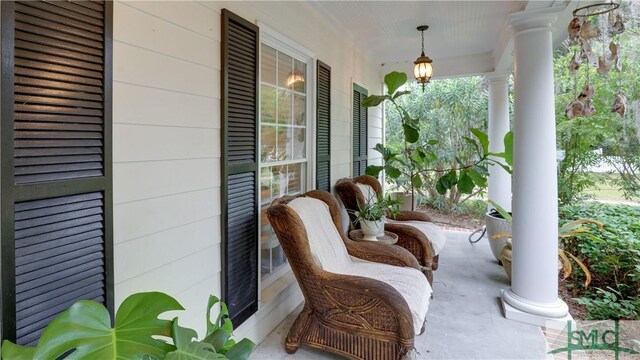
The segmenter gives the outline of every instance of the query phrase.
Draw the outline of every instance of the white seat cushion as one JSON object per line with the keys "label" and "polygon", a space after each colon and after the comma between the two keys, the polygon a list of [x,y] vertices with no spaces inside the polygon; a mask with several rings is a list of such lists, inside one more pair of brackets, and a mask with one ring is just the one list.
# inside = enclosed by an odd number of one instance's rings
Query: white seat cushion
{"label": "white seat cushion", "polygon": [[394,224],[398,224],[411,226],[415,228],[424,234],[428,238],[431,243],[434,255],[438,255],[445,245],[446,241],[446,235],[441,227],[431,222],[417,221],[399,221],[391,219],[387,219],[386,223]]}
{"label": "white seat cushion", "polygon": [[402,268],[390,265],[370,262],[355,258],[352,258],[352,265],[346,270],[352,275],[365,277],[381,281],[391,286],[400,293],[409,306],[411,312],[414,328],[414,334],[419,334],[424,323],[426,316],[432,291],[431,287],[423,273],[413,268],[406,267]]}
{"label": "white seat cushion", "polygon": [[326,271],[334,273],[366,277],[387,283],[399,292],[408,304],[412,315],[415,333],[419,333],[423,325],[427,312],[429,300],[432,290],[425,276],[416,269],[405,267],[405,268],[366,261],[351,257],[348,253],[346,247],[331,218],[328,205],[320,200],[307,197],[299,197],[287,203],[296,212],[303,222],[307,234],[312,255],[317,264]]}

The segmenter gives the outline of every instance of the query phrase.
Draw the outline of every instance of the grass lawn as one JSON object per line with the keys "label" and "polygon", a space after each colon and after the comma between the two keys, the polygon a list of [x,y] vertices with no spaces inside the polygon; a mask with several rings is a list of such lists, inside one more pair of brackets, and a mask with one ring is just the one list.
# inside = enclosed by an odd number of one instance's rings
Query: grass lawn
{"label": "grass lawn", "polygon": [[601,200],[627,202],[640,202],[640,199],[626,199],[623,194],[622,190],[619,190],[617,186],[611,184],[612,180],[619,178],[619,174],[595,174],[594,172],[593,176],[597,177],[596,186],[585,190],[585,193],[593,196],[597,200]]}

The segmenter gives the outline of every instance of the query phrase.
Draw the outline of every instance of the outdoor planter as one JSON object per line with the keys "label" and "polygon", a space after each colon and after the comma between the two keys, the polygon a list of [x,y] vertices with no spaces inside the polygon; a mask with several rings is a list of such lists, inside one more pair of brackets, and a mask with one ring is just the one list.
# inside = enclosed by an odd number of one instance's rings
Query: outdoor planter
{"label": "outdoor planter", "polygon": [[384,220],[373,221],[365,220],[360,220],[361,228],[363,232],[364,236],[364,240],[377,241],[377,236],[382,233],[384,233]]}
{"label": "outdoor planter", "polygon": [[[396,191],[398,192],[391,192],[390,195],[392,199],[403,198],[403,202],[402,203],[399,207],[400,211],[412,211],[412,210],[417,208],[417,198],[413,197],[411,193],[407,193],[400,191]],[[413,204],[413,209],[412,206],[412,202]]]}
{"label": "outdoor planter", "polygon": [[485,213],[485,219],[487,234],[492,252],[494,256],[497,260],[502,262],[501,256],[501,252],[503,248],[507,243],[508,238],[503,237],[498,239],[492,239],[497,234],[502,233],[506,233],[511,234],[511,222],[506,220],[498,216],[494,216],[491,212]]}

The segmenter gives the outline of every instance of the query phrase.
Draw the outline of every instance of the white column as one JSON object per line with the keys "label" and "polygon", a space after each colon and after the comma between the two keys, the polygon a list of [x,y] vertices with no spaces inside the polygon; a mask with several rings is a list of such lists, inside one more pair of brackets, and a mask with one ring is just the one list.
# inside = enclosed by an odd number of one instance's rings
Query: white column
{"label": "white column", "polygon": [[[504,136],[510,130],[509,115],[508,80],[510,75],[506,73],[493,73],[485,76],[489,82],[488,126],[489,146],[489,152],[500,153],[504,151]],[[512,208],[511,199],[511,175],[501,167],[497,165],[489,166],[488,193],[488,198],[494,201],[506,210],[510,212]],[[502,159],[495,159],[500,160],[505,161]]]}
{"label": "white column", "polygon": [[512,288],[502,293],[505,317],[543,326],[548,319],[561,319],[568,315],[568,307],[558,296],[558,223],[554,83],[551,24],[556,20],[552,11],[534,13],[524,12],[513,14],[510,20],[513,32],[515,64],[514,121],[513,214]]}

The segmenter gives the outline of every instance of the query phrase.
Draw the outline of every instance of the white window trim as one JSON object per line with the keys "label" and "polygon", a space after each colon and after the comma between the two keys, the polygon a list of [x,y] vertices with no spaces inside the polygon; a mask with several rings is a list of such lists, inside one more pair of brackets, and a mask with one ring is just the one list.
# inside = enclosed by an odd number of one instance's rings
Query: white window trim
{"label": "white window trim", "polygon": [[[314,53],[292,40],[283,35],[261,22],[257,22],[260,32],[260,45],[264,44],[277,50],[282,51],[307,64],[307,77],[305,84],[307,88],[306,97],[307,101],[306,118],[306,158],[304,162],[306,165],[306,177],[304,192],[311,190],[315,188],[316,140],[316,58]],[[285,275],[292,271],[288,262],[282,268],[277,270],[263,282],[261,274],[262,263],[261,256],[258,256],[258,284],[259,292],[258,296],[259,310],[263,307],[263,292]],[[277,162],[268,165],[277,165],[287,163],[299,163],[301,159],[296,160]],[[262,225],[261,216],[258,216],[258,230]],[[261,139],[261,127],[259,124],[258,129],[258,138]],[[262,169],[262,161],[258,160],[258,170]],[[257,210],[259,215],[261,212],[261,205],[259,201]],[[261,253],[260,241],[258,241],[258,254]],[[259,64],[261,64],[262,50],[260,54]],[[258,188],[258,194],[260,189],[260,184],[257,184]],[[258,108],[261,109],[260,102]]]}

